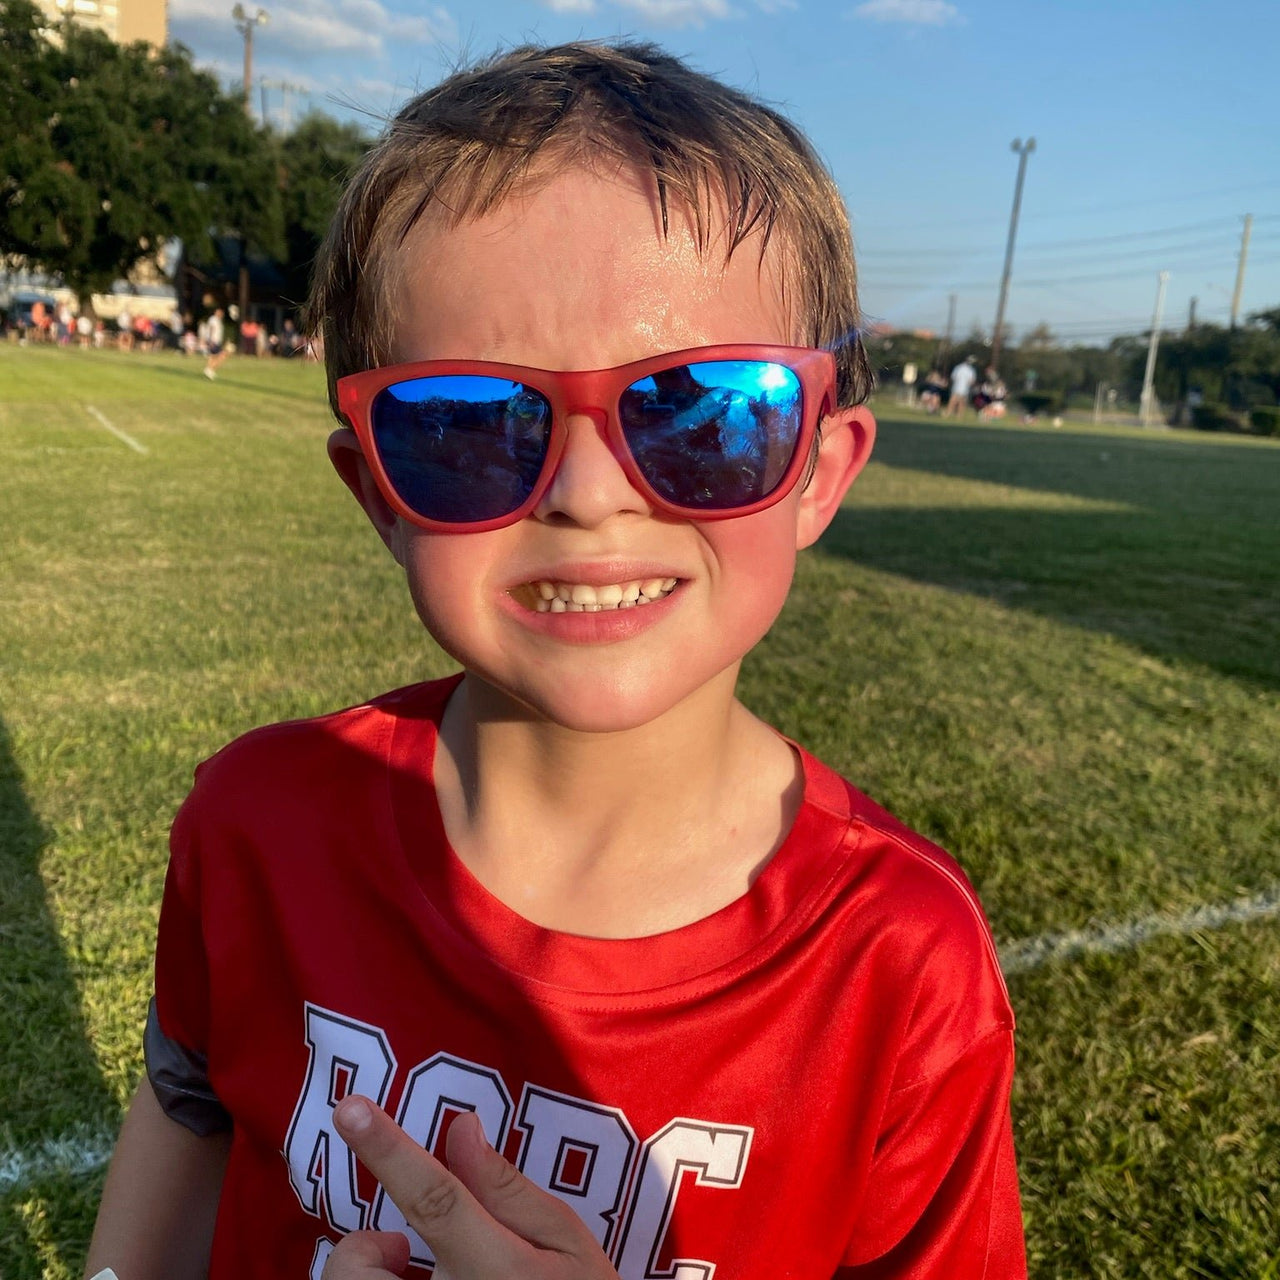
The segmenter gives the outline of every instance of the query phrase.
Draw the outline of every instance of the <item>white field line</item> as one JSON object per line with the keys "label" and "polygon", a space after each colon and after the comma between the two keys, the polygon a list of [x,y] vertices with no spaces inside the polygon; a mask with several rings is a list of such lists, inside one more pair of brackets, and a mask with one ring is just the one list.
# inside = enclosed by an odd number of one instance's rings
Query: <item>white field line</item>
{"label": "white field line", "polygon": [[1233,924],[1280,916],[1280,884],[1275,884],[1257,895],[1224,903],[1203,905],[1180,915],[1156,914],[1113,925],[1056,934],[1045,934],[1008,944],[1000,949],[1001,968],[1006,975],[1032,971],[1048,963],[1087,954],[1116,953],[1137,948],[1150,939],[1162,936],[1187,936]]}
{"label": "white field line", "polygon": [[29,1150],[0,1150],[0,1195],[22,1189],[43,1178],[60,1175],[82,1175],[98,1169],[109,1160],[115,1141],[114,1134],[100,1132],[80,1131],[44,1141]]}
{"label": "white field line", "polygon": [[[1154,915],[1095,929],[1041,935],[1005,945],[1000,951],[1001,967],[1006,975],[1030,972],[1049,963],[1091,953],[1115,953],[1135,949],[1150,939],[1161,936],[1185,936],[1233,924],[1280,916],[1280,883],[1257,895],[1223,904],[1201,906],[1179,916]],[[31,1150],[0,1149],[0,1195],[20,1190],[45,1177],[60,1175],[84,1175],[102,1167],[109,1159],[116,1139],[113,1133],[84,1131],[46,1140]]]}
{"label": "white field line", "polygon": [[85,405],[87,412],[92,416],[109,432],[135,451],[144,455],[148,453],[148,449],[131,436],[114,425],[94,405]]}

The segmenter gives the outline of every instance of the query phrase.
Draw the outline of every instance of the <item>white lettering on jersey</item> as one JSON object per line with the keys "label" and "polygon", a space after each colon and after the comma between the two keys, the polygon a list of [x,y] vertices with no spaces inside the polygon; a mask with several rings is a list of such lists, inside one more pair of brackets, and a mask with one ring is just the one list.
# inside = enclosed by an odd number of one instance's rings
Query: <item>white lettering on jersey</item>
{"label": "white lettering on jersey", "polygon": [[691,1171],[697,1184],[733,1189],[741,1184],[754,1131],[748,1127],[718,1125],[687,1119],[675,1119],[645,1142],[637,1182],[615,1264],[622,1280],[712,1280],[715,1263],[693,1259],[673,1259],[668,1269],[658,1270],[657,1260],[674,1213],[684,1175]]}
{"label": "white lettering on jersey", "polygon": [[284,1150],[292,1185],[304,1210],[318,1218],[322,1196],[325,1216],[333,1226],[347,1232],[364,1228],[368,1207],[357,1194],[356,1159],[332,1125],[332,1107],[350,1092],[357,1092],[383,1105],[397,1064],[383,1033],[379,1028],[306,1004],[305,1039],[310,1051],[306,1078],[290,1124]]}
{"label": "white lettering on jersey", "polygon": [[[641,1144],[622,1110],[525,1083],[516,1124],[522,1142],[516,1164],[526,1176],[574,1209],[612,1260],[622,1280],[712,1280],[717,1264],[695,1258],[676,1258],[659,1270],[660,1258],[686,1174],[699,1186],[729,1189],[741,1186],[754,1133],[752,1128],[677,1117]],[[383,1030],[307,1003],[306,1038],[310,1053],[306,1076],[283,1149],[296,1195],[306,1212],[321,1217],[343,1233],[364,1228],[401,1231],[409,1238],[412,1262],[434,1267],[431,1251],[379,1185],[371,1208],[357,1196],[356,1161],[332,1125],[332,1107],[353,1091],[385,1106],[397,1065]],[[396,1118],[401,1127],[427,1150],[435,1149],[449,1114],[476,1111],[488,1140],[499,1151],[507,1145],[514,1110],[511,1095],[498,1071],[440,1052],[409,1071]],[[333,1244],[320,1238],[313,1259],[309,1280],[319,1280]]]}
{"label": "white lettering on jersey", "polygon": [[326,1238],[320,1237],[317,1241],[308,1275],[308,1280],[322,1280],[322,1274],[328,1259],[335,1247],[333,1243]]}
{"label": "white lettering on jersey", "polygon": [[588,1226],[603,1249],[608,1253],[617,1235],[619,1214],[638,1141],[622,1111],[526,1084],[516,1124],[526,1135],[517,1164],[527,1177],[573,1208]]}
{"label": "white lettering on jersey", "polygon": [[[441,1052],[413,1069],[409,1076],[396,1120],[410,1136],[427,1150],[435,1150],[447,1114],[473,1110],[479,1117],[487,1139],[499,1151],[505,1145],[513,1107],[511,1098],[499,1073]],[[410,1240],[411,1260],[430,1265],[434,1263],[433,1253],[419,1235],[409,1227],[401,1210],[379,1185],[374,1203],[371,1224],[374,1229],[403,1232]]]}

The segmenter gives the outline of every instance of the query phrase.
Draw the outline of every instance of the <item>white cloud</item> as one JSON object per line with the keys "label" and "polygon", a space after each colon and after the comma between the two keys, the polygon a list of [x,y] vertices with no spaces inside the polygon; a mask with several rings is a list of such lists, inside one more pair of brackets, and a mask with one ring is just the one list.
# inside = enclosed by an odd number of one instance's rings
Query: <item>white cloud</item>
{"label": "white cloud", "polygon": [[651,21],[671,26],[701,25],[708,20],[728,17],[731,11],[727,0],[618,0],[620,6],[628,9]]}
{"label": "white cloud", "polygon": [[854,16],[877,22],[893,22],[921,26],[940,26],[961,20],[959,10],[947,0],[867,0],[854,9]]}
{"label": "white cloud", "polygon": [[[730,17],[733,11],[728,0],[605,0],[611,7],[627,10],[650,22],[666,26],[702,25],[707,21]],[[541,0],[541,4],[555,12],[567,14],[588,14],[598,12],[600,0]],[[796,0],[758,0],[758,6],[768,12],[775,5],[793,6]]]}
{"label": "white cloud", "polygon": [[[255,30],[255,50],[300,55],[343,54],[379,58],[386,57],[386,42],[427,44],[456,41],[457,25],[444,8],[432,5],[413,15],[391,12],[378,0],[290,0],[289,7],[266,0],[267,24]],[[239,42],[226,0],[170,0],[170,21],[177,37],[201,49],[209,43],[224,44],[228,37]]]}

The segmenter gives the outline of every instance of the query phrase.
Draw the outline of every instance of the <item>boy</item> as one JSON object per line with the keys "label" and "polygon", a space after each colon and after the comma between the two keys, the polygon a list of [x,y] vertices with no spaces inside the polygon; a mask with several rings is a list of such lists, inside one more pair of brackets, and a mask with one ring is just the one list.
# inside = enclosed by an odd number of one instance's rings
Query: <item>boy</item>
{"label": "boy", "polygon": [[873,434],[847,219],[833,183],[793,125],[647,45],[520,49],[432,89],[405,107],[346,193],[318,266],[310,317],[323,338],[338,429],[328,443],[334,465],[401,566],[423,623],[463,673],[321,719],[253,732],[204,765],[174,828],[144,1082],[121,1135],[90,1259],[129,1280],[204,1274],[242,1278],[424,1275],[435,1262],[455,1280],[552,1277],[1016,1277],[1025,1273],[1008,1113],[1013,1021],[984,918],[956,865],[748,712],[732,695],[740,662],[782,608],[798,550],[817,540],[870,451]]}

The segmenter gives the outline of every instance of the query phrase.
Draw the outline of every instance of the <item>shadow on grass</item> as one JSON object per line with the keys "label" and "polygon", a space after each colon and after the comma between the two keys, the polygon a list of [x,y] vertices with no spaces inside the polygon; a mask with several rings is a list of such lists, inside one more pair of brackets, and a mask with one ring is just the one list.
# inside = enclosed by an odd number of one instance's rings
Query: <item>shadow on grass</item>
{"label": "shadow on grass", "polygon": [[71,1147],[87,1135],[118,1127],[119,1109],[100,1072],[85,1029],[77,986],[65,955],[41,875],[41,856],[50,836],[30,807],[7,731],[0,720],[0,998],[4,1031],[0,1038],[0,1078],[4,1104],[0,1110],[0,1149],[9,1158],[0,1187],[0,1274],[7,1280],[39,1280],[48,1273],[49,1258],[66,1248],[65,1262],[76,1270],[82,1261],[97,1193],[96,1181],[80,1178],[69,1195],[69,1175],[40,1168],[39,1155],[51,1140],[72,1136]]}
{"label": "shadow on grass", "polygon": [[1154,436],[1149,440],[890,421],[883,424],[874,460],[895,468],[1124,505],[1125,510],[1077,511],[1027,506],[858,506],[857,490],[822,542],[823,548],[869,567],[1027,610],[1074,626],[1109,633],[1161,659],[1186,660],[1276,690],[1280,681],[1280,451]]}
{"label": "shadow on grass", "polygon": [[[215,388],[228,387],[241,391],[271,396],[315,407],[327,407],[323,389],[312,389],[293,391],[264,382],[228,377],[226,372],[219,372],[211,385]],[[192,358],[190,363],[179,365],[169,365],[155,364],[147,366],[147,372],[161,374],[182,379],[191,384],[204,384],[208,381],[203,376],[203,358]],[[251,356],[243,359],[257,359]],[[225,366],[234,369],[235,365]]]}

